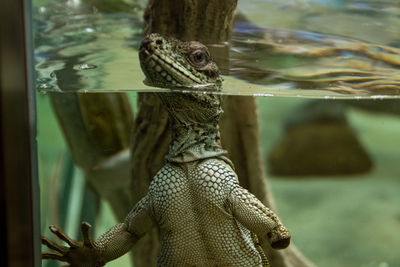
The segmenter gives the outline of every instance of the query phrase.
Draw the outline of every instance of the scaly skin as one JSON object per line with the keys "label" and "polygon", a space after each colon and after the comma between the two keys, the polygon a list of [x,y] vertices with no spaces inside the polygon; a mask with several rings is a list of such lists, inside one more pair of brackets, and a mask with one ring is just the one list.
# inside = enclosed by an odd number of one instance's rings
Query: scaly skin
{"label": "scaly skin", "polygon": [[175,39],[163,37],[157,34],[151,34],[144,39],[139,52],[142,69],[146,76],[146,83],[155,86],[171,88],[182,88],[192,91],[188,93],[162,93],[158,94],[169,113],[173,135],[165,165],[152,180],[148,193],[130,212],[123,223],[118,224],[93,242],[89,236],[89,226],[84,223],[82,228],[84,239],[83,244],[71,240],[57,227],[51,225],[50,230],[69,244],[70,248],[61,246],[43,237],[43,243],[57,252],[43,253],[43,258],[67,261],[73,266],[101,266],[129,251],[138,239],[154,226],[159,227],[161,247],[158,258],[158,266],[268,266],[268,262],[260,249],[257,236],[261,239],[267,239],[273,248],[286,248],[290,241],[290,234],[273,212],[262,204],[256,197],[240,186],[231,162],[225,155],[225,151],[221,148],[219,140],[218,122],[221,114],[220,96],[215,94],[204,94],[196,89],[209,90],[220,90],[221,81],[216,64],[211,59],[205,46],[197,42],[181,42]]}

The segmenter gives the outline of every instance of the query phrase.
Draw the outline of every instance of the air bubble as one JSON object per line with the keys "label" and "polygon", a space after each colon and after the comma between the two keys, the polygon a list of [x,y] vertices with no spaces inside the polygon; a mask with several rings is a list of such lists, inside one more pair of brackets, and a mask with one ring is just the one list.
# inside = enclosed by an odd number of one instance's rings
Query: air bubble
{"label": "air bubble", "polygon": [[97,68],[97,66],[93,64],[82,63],[84,64],[75,65],[73,68],[73,69],[78,70],[86,70],[93,69]]}

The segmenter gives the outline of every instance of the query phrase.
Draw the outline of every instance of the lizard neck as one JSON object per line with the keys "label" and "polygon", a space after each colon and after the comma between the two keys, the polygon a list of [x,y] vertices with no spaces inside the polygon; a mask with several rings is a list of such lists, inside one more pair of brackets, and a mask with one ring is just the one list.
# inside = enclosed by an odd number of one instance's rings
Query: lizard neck
{"label": "lizard neck", "polygon": [[214,157],[223,157],[227,152],[221,148],[220,137],[218,122],[220,117],[223,112],[220,105],[220,96],[216,95],[205,95],[201,93],[159,93],[159,96],[169,114],[172,138],[166,160],[172,162],[182,163]]}
{"label": "lizard neck", "polygon": [[167,161],[176,162],[189,162],[202,159],[220,156],[226,154],[226,151],[221,148],[220,141],[220,136],[218,124],[202,124],[198,123],[192,124],[181,124],[176,121],[171,121],[172,139],[170,144],[169,151],[166,157]]}

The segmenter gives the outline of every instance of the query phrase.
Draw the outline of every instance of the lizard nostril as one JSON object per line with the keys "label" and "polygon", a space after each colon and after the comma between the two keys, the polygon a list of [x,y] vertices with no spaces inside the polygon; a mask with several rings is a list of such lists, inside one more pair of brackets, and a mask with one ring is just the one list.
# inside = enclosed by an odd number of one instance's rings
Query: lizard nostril
{"label": "lizard nostril", "polygon": [[149,38],[144,38],[141,43],[140,48],[140,49],[145,48],[143,49],[148,49],[150,44],[152,43],[152,40]]}
{"label": "lizard nostril", "polygon": [[[154,52],[158,47],[155,44],[154,40],[150,38],[147,38],[147,37],[143,39],[140,46],[139,50],[146,50]],[[156,42],[157,44],[157,41]]]}

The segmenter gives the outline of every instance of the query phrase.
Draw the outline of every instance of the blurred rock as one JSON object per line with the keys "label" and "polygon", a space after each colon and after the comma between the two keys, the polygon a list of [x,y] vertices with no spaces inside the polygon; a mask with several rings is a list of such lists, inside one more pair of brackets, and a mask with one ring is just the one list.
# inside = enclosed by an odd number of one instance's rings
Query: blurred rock
{"label": "blurred rock", "polygon": [[271,173],[275,175],[287,176],[332,175],[342,175],[357,174],[367,172],[372,169],[372,161],[345,120],[338,116],[329,117],[323,116],[319,118],[315,117],[310,121],[301,123],[293,127],[288,128],[286,134],[283,138],[272,150],[269,156],[269,168]]}

